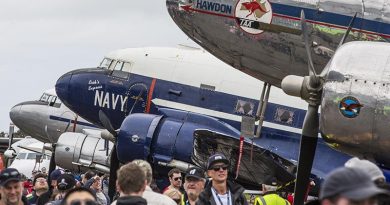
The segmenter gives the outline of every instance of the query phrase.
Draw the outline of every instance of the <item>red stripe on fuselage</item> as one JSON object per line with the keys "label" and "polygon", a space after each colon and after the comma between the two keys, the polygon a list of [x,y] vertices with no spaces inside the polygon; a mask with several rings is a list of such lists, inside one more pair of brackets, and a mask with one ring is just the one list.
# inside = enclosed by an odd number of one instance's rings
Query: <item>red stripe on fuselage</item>
{"label": "red stripe on fuselage", "polygon": [[156,82],[156,80],[157,79],[153,78],[150,86],[148,95],[146,108],[145,113],[149,113],[150,111],[150,107],[153,93]]}
{"label": "red stripe on fuselage", "polygon": [[[195,8],[182,6],[184,10],[189,11],[187,12],[193,11],[210,15],[218,16],[227,18],[236,19],[236,17],[223,14],[216,13]],[[342,29],[346,30],[347,28],[348,27],[336,25],[323,22],[315,21],[306,19],[306,22],[312,23],[313,24],[327,26],[329,27]],[[390,35],[381,33],[373,32],[365,30],[355,29],[350,29],[353,31],[357,31],[363,33],[374,35],[377,35],[386,38],[390,38]],[[284,14],[273,13],[273,16],[289,19],[300,21],[300,18],[296,17],[283,15]]]}

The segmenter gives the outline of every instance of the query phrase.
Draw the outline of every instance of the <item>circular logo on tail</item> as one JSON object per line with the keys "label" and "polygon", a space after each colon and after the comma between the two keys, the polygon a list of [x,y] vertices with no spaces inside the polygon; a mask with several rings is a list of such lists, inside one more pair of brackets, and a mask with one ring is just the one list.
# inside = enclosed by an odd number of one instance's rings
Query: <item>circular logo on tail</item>
{"label": "circular logo on tail", "polygon": [[241,29],[248,33],[253,34],[259,34],[263,32],[262,27],[267,24],[270,24],[272,20],[272,10],[271,5],[268,0],[238,0],[235,10],[235,14],[236,20]]}
{"label": "circular logo on tail", "polygon": [[342,99],[339,104],[339,109],[342,115],[349,118],[354,118],[358,116],[360,112],[361,107],[363,107],[363,106],[355,97],[349,96]]}

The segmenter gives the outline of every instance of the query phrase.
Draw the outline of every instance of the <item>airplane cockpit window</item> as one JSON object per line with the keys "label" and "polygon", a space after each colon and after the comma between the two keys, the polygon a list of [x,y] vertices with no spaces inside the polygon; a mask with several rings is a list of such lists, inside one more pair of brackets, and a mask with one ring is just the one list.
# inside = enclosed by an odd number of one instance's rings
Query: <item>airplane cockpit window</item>
{"label": "airplane cockpit window", "polygon": [[35,160],[37,156],[41,156],[41,160],[42,158],[42,154],[40,153],[28,153],[27,158],[28,159],[34,159]]}
{"label": "airplane cockpit window", "polygon": [[126,79],[128,78],[130,74],[131,64],[132,63],[117,60],[117,61],[112,62],[112,63],[109,69],[112,70],[113,70],[112,75],[118,77]]}
{"label": "airplane cockpit window", "polygon": [[113,60],[108,58],[104,58],[99,67],[101,68],[108,69],[110,66]]}
{"label": "airplane cockpit window", "polygon": [[25,159],[27,154],[25,153],[19,153],[16,158],[17,159]]}
{"label": "airplane cockpit window", "polygon": [[61,101],[56,97],[58,96],[54,96],[46,93],[43,93],[43,94],[39,100],[39,101],[43,102],[47,102],[49,106],[58,107],[60,107],[61,103]]}

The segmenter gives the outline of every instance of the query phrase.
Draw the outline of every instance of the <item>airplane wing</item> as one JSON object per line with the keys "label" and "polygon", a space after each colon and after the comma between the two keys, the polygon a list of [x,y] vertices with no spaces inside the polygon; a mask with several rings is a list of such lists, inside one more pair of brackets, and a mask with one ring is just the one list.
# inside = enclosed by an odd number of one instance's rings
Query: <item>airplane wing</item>
{"label": "airplane wing", "polygon": [[24,149],[29,151],[43,154],[49,157],[51,157],[51,151],[47,150],[44,150],[44,153],[42,153],[42,148],[32,147],[31,147],[24,145],[18,145],[19,148]]}
{"label": "airplane wing", "polygon": [[[293,171],[295,171],[296,165],[289,161],[255,144],[253,146],[253,151],[251,142],[244,140],[242,156],[240,164],[239,175],[237,181],[247,188],[259,189],[260,185],[267,179],[271,177],[275,177],[283,184],[291,183],[295,179]],[[230,159],[231,165],[229,172],[231,173],[231,177],[236,175],[236,169],[238,161],[240,141],[237,138],[208,130],[196,130],[194,134],[194,150],[192,159],[195,164],[201,167],[206,168],[208,157],[216,152],[225,154],[228,159]]]}

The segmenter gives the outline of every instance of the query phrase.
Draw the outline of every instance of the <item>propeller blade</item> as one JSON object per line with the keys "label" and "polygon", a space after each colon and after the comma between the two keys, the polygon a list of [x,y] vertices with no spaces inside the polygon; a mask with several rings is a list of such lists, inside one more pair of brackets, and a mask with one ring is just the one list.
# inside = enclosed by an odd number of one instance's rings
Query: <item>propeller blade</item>
{"label": "propeller blade", "polygon": [[306,52],[307,53],[308,61],[309,72],[310,76],[315,75],[313,76],[317,76],[316,72],[315,71],[312,59],[311,52],[309,44],[308,30],[306,22],[304,10],[301,10],[301,22],[302,32],[304,40]]}
{"label": "propeller blade", "polygon": [[106,129],[112,134],[115,136],[117,135],[117,133],[114,129],[109,119],[105,113],[101,110],[99,110],[99,119],[104,127]]}
{"label": "propeller blade", "polygon": [[117,175],[117,171],[119,168],[119,161],[117,155],[116,143],[115,143],[112,149],[110,161],[110,167],[109,184],[108,195],[111,201],[112,201],[116,193],[116,185]]}
{"label": "propeller blade", "polygon": [[8,143],[8,149],[12,149],[11,148],[13,142],[14,132],[14,125],[11,123],[10,122],[8,137],[9,138]]}
{"label": "propeller blade", "polygon": [[344,44],[346,39],[348,36],[352,28],[357,15],[357,12],[355,12],[355,14],[351,20],[347,29],[347,30],[343,36],[338,46],[339,47],[343,44]]}
{"label": "propeller blade", "polygon": [[[50,177],[50,174],[54,171],[56,167],[55,158],[55,144],[51,145],[53,146],[52,152],[50,160],[49,168],[48,172]],[[50,189],[53,188],[49,185],[51,185],[51,179],[49,176],[48,181],[49,187]]]}
{"label": "propeller blade", "polygon": [[309,182],[309,178],[310,176],[317,144],[318,137],[319,125],[318,105],[311,105],[309,104],[307,113],[306,114],[303,126],[300,147],[300,149],[296,181],[294,192],[295,193],[294,200],[294,205],[303,205],[304,203],[305,196]]}

